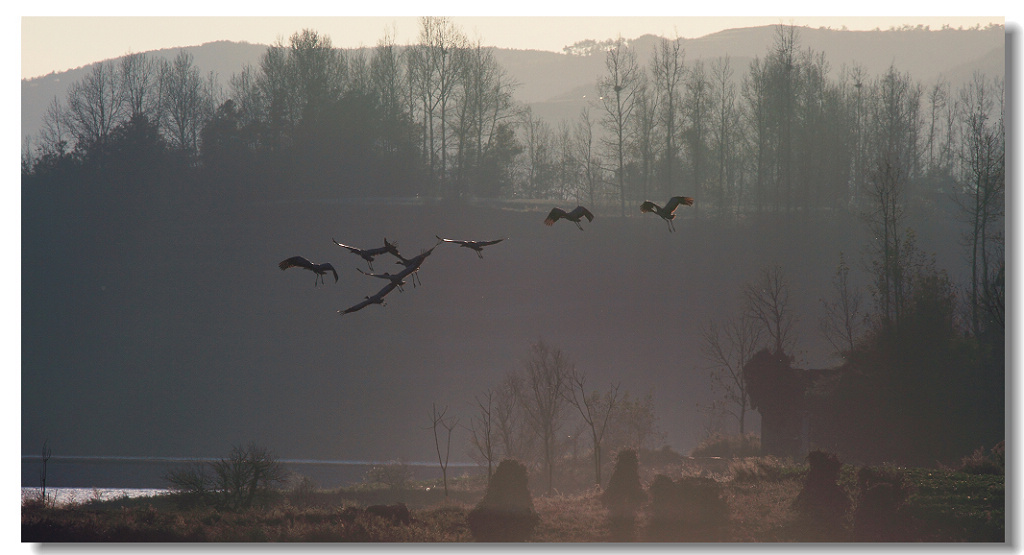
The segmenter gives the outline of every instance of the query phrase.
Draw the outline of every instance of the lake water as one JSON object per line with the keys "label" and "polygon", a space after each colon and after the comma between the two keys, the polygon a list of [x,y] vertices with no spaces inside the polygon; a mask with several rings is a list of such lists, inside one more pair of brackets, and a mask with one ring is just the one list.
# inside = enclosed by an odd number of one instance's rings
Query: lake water
{"label": "lake water", "polygon": [[[184,467],[194,462],[208,463],[217,459],[156,458],[140,457],[62,457],[52,456],[46,466],[46,489],[60,488],[83,489],[91,495],[93,489],[137,491],[161,490],[167,487],[166,474],[170,471]],[[317,487],[329,489],[361,483],[372,466],[390,463],[373,461],[309,460],[296,460],[280,459],[282,464],[289,473],[310,478]],[[43,466],[39,457],[22,456],[21,484],[24,496],[24,488],[37,488],[41,485],[40,476]],[[442,477],[438,463],[414,462],[405,462],[413,480],[427,480]],[[479,474],[486,470],[475,464],[451,462],[448,467],[448,477]]]}
{"label": "lake water", "polygon": [[[95,501],[118,499],[126,497],[131,498],[156,496],[166,494],[166,489],[109,488],[73,488],[47,487],[46,493],[47,499],[52,501],[57,506]],[[22,502],[32,499],[39,499],[42,493],[41,487],[22,487]]]}

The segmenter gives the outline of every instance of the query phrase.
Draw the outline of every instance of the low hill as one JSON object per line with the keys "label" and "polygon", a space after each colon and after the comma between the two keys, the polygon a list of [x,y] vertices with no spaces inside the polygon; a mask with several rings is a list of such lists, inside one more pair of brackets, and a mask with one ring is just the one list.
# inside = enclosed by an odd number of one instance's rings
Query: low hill
{"label": "low hill", "polygon": [[[1002,28],[974,29],[855,31],[798,27],[797,44],[800,49],[824,54],[835,75],[845,66],[861,65],[868,76],[881,75],[891,64],[928,87],[942,75],[956,88],[978,70],[991,74],[1003,74],[1005,65],[1005,32]],[[559,120],[575,119],[586,102],[578,92],[594,88],[598,77],[605,73],[604,58],[601,54],[582,55],[525,50],[494,49],[495,58],[519,84],[516,94],[518,100],[533,107],[536,114],[555,124]],[[726,30],[703,37],[682,40],[687,64],[729,55],[737,80],[746,74],[747,63],[756,57],[764,58],[773,43],[778,27],[768,26]],[[182,50],[192,54],[196,65],[204,75],[212,72],[226,89],[233,74],[240,73],[246,64],[257,65],[268,45],[217,41],[198,46],[160,50],[147,53],[170,60]],[[69,84],[84,78],[91,66],[22,81],[21,109],[22,135],[37,135],[47,106],[55,98],[64,100]],[[646,35],[629,42],[646,67],[660,37]]]}

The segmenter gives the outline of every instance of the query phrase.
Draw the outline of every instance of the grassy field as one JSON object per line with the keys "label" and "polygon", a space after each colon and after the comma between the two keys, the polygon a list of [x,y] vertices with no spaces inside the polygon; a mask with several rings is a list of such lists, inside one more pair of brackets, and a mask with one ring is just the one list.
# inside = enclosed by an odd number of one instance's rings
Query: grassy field
{"label": "grassy field", "polygon": [[[446,500],[437,483],[418,483],[402,489],[364,486],[334,490],[284,491],[271,506],[239,512],[221,511],[211,507],[179,509],[173,496],[95,502],[56,508],[34,500],[24,503],[22,510],[22,542],[473,542],[466,516],[483,495],[484,483],[480,478],[455,481]],[[855,534],[859,488],[856,468],[844,464],[838,484],[851,501],[849,509],[835,524],[824,526],[794,508],[794,501],[806,482],[807,466],[789,466],[749,459],[730,466],[729,470],[712,476],[718,499],[726,508],[717,517],[696,523],[684,520],[659,523],[650,503],[641,508],[634,522],[613,527],[596,488],[570,494],[533,494],[533,504],[541,520],[528,541],[538,542],[830,542],[878,541]],[[898,542],[1004,542],[1005,527],[1004,476],[931,469],[886,469],[901,476],[908,492],[899,510]],[[370,505],[405,503],[410,511],[410,522],[397,522],[366,510]]]}

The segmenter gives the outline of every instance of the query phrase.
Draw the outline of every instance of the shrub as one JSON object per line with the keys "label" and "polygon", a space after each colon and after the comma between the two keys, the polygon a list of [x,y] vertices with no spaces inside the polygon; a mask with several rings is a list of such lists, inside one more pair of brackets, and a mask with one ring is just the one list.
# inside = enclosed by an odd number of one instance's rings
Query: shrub
{"label": "shrub", "polygon": [[752,433],[728,436],[716,433],[705,439],[690,452],[692,457],[715,457],[730,458],[755,457],[761,455],[761,446],[760,437]]}
{"label": "shrub", "polygon": [[602,504],[613,514],[617,516],[625,516],[634,515],[642,503],[648,498],[640,483],[639,470],[639,462],[636,451],[629,449],[624,449],[618,453],[611,477],[607,487],[601,497]]}
{"label": "shrub", "polygon": [[629,541],[634,539],[636,514],[640,507],[646,500],[647,496],[640,483],[639,470],[639,463],[637,452],[631,449],[624,449],[619,452],[607,487],[601,496],[601,502],[608,509],[609,525],[613,541]]}
{"label": "shrub", "polygon": [[227,510],[244,510],[256,505],[266,504],[271,498],[274,486],[284,482],[286,475],[284,468],[277,459],[268,449],[251,444],[246,448],[234,447],[228,457],[209,463],[212,474],[206,472],[207,466],[199,462],[194,462],[184,467],[170,471],[164,476],[173,491],[177,492],[176,501],[181,506],[200,506],[211,502]]}
{"label": "shrub", "polygon": [[720,541],[729,521],[729,506],[722,494],[721,485],[713,479],[705,477],[685,477],[675,482],[666,476],[658,474],[648,488],[651,499],[649,533],[650,539],[657,541]]}
{"label": "shrub", "polygon": [[794,508],[812,523],[828,528],[837,526],[852,504],[848,495],[838,484],[839,475],[842,465],[839,459],[833,454],[818,450],[808,453],[809,470],[805,485],[794,501]]}
{"label": "shrub", "polygon": [[364,476],[364,481],[368,483],[385,485],[391,489],[400,489],[405,487],[411,482],[413,477],[411,468],[405,463],[401,461],[391,461],[382,465],[374,465],[368,470]]}
{"label": "shrub", "polygon": [[904,509],[906,500],[909,494],[909,488],[900,472],[892,469],[864,467],[858,471],[858,487],[859,491],[856,509],[854,513],[854,539],[858,541],[889,542],[907,540],[909,531],[909,518]]}
{"label": "shrub", "polygon": [[971,455],[962,459],[959,471],[971,474],[980,474],[1003,475],[1005,472],[1005,442],[1001,442],[993,447],[987,455],[984,448],[980,447]]}
{"label": "shrub", "polygon": [[404,503],[396,503],[398,504],[387,505],[381,504],[368,506],[364,511],[368,514],[377,516],[390,522],[395,525],[409,525],[412,521],[410,511]]}
{"label": "shrub", "polygon": [[763,457],[748,457],[731,461],[729,465],[729,472],[736,482],[750,483],[770,481],[774,482],[785,478],[785,468],[779,459],[773,456],[765,456]]}
{"label": "shrub", "polygon": [[539,521],[539,517],[534,509],[528,486],[528,479],[526,467],[518,461],[506,459],[499,464],[487,487],[483,499],[467,514],[467,521],[472,535],[477,541],[494,542],[505,542],[524,541],[529,538]]}

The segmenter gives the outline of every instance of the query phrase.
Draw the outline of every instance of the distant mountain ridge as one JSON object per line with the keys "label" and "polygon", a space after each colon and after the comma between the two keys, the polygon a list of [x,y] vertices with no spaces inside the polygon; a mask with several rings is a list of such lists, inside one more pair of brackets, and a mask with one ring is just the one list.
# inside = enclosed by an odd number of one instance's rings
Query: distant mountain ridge
{"label": "distant mountain ridge", "polygon": [[[977,71],[991,75],[1005,75],[1005,28],[972,29],[857,31],[797,27],[797,45],[800,51],[823,52],[834,76],[845,66],[860,64],[869,76],[878,76],[892,65],[926,86],[932,84],[941,76],[957,87]],[[605,56],[558,53],[543,51],[494,48],[494,57],[519,84],[516,94],[518,100],[532,106],[536,115],[550,121],[575,118],[586,102],[583,96],[594,90],[597,80],[605,71]],[[765,58],[774,40],[778,25],[730,29],[695,39],[682,39],[687,66],[699,59],[709,60],[728,55],[737,80],[743,76],[751,59]],[[240,72],[248,64],[256,66],[269,45],[225,41],[217,41],[195,46],[150,51],[146,54],[171,59],[183,50],[192,54],[196,65],[204,75],[213,71],[226,89],[232,75]],[[63,101],[68,85],[83,78],[92,68],[87,66],[22,81],[22,136],[38,134],[45,108],[55,97]],[[645,35],[629,41],[642,64],[647,65],[660,37]]]}

